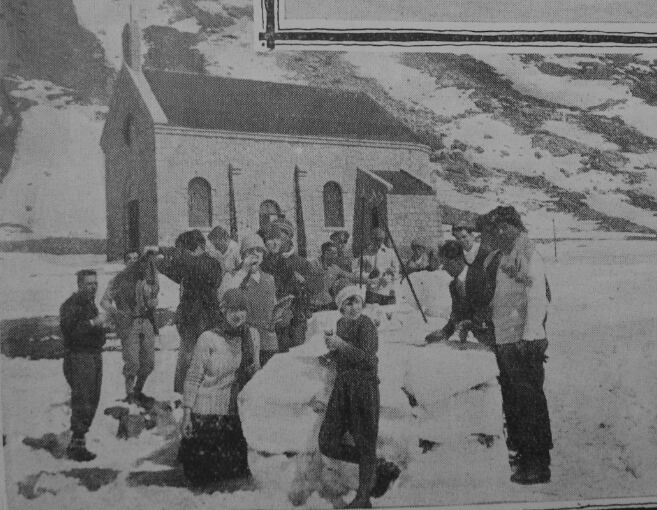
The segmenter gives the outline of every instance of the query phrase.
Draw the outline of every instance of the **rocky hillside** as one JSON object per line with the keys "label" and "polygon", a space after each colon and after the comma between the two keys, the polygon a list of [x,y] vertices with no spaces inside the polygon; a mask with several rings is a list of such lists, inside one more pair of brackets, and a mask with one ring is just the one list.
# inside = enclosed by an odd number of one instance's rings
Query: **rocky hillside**
{"label": "rocky hillside", "polygon": [[[480,55],[299,52],[255,54],[252,50],[252,3],[247,0],[142,0],[132,10],[143,29],[145,63],[149,66],[250,78],[303,83],[365,91],[419,133],[433,150],[431,158],[437,187],[448,217],[460,211],[482,212],[502,203],[519,206],[536,236],[552,235],[553,223],[560,237],[603,236],[610,231],[654,234],[657,230],[657,124],[653,123],[657,113],[657,62],[642,55]],[[105,234],[103,158],[98,143],[113,78],[121,62],[120,31],[129,14],[129,0],[57,0],[16,0],[8,0],[8,22],[18,44],[0,88],[0,219],[4,238],[63,236],[102,238]]]}

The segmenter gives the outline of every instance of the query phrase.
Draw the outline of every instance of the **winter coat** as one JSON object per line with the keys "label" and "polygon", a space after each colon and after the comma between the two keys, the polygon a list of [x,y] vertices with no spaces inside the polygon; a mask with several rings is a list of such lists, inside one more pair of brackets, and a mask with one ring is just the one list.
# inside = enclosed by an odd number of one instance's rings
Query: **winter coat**
{"label": "winter coat", "polygon": [[220,263],[206,253],[195,256],[182,249],[173,248],[162,250],[164,259],[157,264],[160,272],[181,286],[180,303],[177,312],[177,324],[181,326],[193,325],[202,321],[208,324],[213,324],[219,309],[219,302],[216,292],[222,280],[222,272]]}
{"label": "winter coat", "polygon": [[[236,395],[244,384],[246,379],[259,368],[259,337],[256,329],[244,328],[245,334],[241,336],[228,336],[220,330],[206,331],[198,338],[184,384],[183,402],[184,406],[190,408],[193,413],[201,415],[229,415],[236,414]],[[245,355],[250,363],[248,367],[242,366]],[[239,373],[242,367],[243,373]]]}
{"label": "winter coat", "polygon": [[[260,268],[274,277],[277,300],[289,295],[295,296],[291,308],[295,317],[308,317],[310,313],[310,296],[321,288],[321,278],[309,261],[295,253],[279,254],[267,253]],[[303,282],[298,280],[295,276],[295,271],[303,278]]]}
{"label": "winter coat", "polygon": [[92,352],[101,350],[105,342],[105,332],[102,326],[93,326],[90,321],[98,316],[98,310],[92,298],[88,299],[76,291],[60,306],[60,327],[63,337],[64,347],[71,352]]}

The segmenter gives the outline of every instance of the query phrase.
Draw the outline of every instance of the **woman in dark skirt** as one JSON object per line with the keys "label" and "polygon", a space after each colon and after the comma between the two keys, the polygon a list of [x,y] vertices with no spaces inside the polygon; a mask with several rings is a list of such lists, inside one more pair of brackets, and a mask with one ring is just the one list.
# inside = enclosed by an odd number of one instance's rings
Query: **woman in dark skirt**
{"label": "woman in dark skirt", "polygon": [[246,444],[237,410],[237,394],[259,367],[259,337],[257,331],[245,325],[247,304],[243,290],[231,289],[224,294],[222,301],[222,314],[217,327],[202,334],[198,339],[184,386],[184,415],[182,423],[182,437],[179,456],[186,477],[193,486],[203,486],[224,480],[249,476]]}

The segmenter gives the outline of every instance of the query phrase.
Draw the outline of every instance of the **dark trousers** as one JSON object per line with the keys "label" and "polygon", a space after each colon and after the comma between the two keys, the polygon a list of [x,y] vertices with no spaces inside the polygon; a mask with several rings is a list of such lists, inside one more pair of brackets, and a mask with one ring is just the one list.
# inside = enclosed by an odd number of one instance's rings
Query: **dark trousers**
{"label": "dark trousers", "polygon": [[307,320],[305,316],[301,315],[294,315],[289,325],[285,326],[276,326],[275,330],[278,338],[279,352],[288,352],[290,348],[301,345],[306,341],[307,324]]}
{"label": "dark trousers", "polygon": [[[378,433],[379,412],[380,408],[378,379],[375,375],[352,372],[348,374],[338,374],[327,407],[326,413],[319,432],[319,448],[321,453],[328,457],[361,465],[376,462],[376,445]],[[352,436],[354,445],[345,443],[344,437],[347,432]]]}
{"label": "dark trousers", "polygon": [[95,415],[100,398],[102,378],[102,352],[97,350],[92,352],[67,352],[64,357],[63,369],[66,380],[71,389],[71,429],[75,438],[83,438],[88,431]]}
{"label": "dark trousers", "polygon": [[495,352],[500,375],[498,379],[500,384],[503,410],[507,429],[507,445],[509,449],[519,452],[522,456],[535,457],[549,460],[549,451],[553,446],[547,402],[543,388],[545,375],[544,366],[546,359],[547,339],[496,345]]}
{"label": "dark trousers", "polygon": [[366,300],[365,298],[366,303],[374,304],[378,304],[383,306],[387,305],[391,305],[396,303],[396,298],[394,294],[388,296],[374,293],[367,289],[366,294]]}

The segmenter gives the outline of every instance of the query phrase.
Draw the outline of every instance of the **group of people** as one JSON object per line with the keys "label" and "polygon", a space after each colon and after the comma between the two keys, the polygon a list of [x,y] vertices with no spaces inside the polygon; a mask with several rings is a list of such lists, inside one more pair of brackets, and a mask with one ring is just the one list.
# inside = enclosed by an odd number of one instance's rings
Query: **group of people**
{"label": "group of people", "polygon": [[[99,401],[102,372],[101,352],[107,327],[111,324],[122,342],[126,401],[144,406],[152,399],[143,393],[145,383],[154,366],[154,339],[157,333],[156,308],[161,274],[180,286],[180,301],[174,320],[181,340],[172,389],[181,395],[184,409],[179,459],[191,484],[204,485],[221,479],[248,476],[247,447],[237,409],[237,395],[253,375],[277,354],[305,342],[308,319],[315,311],[340,310],[336,331],[326,331],[326,343],[337,374],[319,435],[319,449],[326,456],[359,464],[359,488],[350,508],[371,508],[370,497],[379,497],[399,475],[399,467],[376,456],[379,413],[377,326],[362,312],[367,302],[383,305],[395,303],[395,284],[402,273],[442,267],[451,275],[452,315],[444,328],[427,336],[427,342],[443,341],[457,333],[463,340],[470,330],[478,340],[494,350],[499,368],[508,447],[514,453],[512,482],[539,483],[549,480],[551,437],[543,384],[546,341],[545,322],[549,292],[541,261],[515,209],[500,207],[481,217],[478,226],[454,226],[454,240],[445,241],[435,255],[427,242],[414,242],[410,259],[402,266],[381,228],[372,230],[371,243],[360,258],[350,257],[345,250],[349,237],[346,231],[335,232],[321,247],[320,257],[310,261],[296,253],[293,224],[283,218],[270,222],[264,229],[235,241],[223,227],[215,227],[206,238],[199,230],[184,232],[172,246],[128,254],[125,268],[110,282],[102,298],[100,312],[96,306],[97,276],[93,270],[78,271],[78,290],[59,309],[65,346],[64,372],[72,393],[71,440],[66,453],[72,460],[87,461],[96,457],[84,443]],[[481,242],[475,242],[474,231],[481,232]],[[352,442],[343,441],[348,431]]]}
{"label": "group of people", "polygon": [[[501,206],[479,217],[476,225],[454,225],[452,232],[455,239],[444,242],[438,250],[443,269],[452,277],[449,287],[452,303],[451,317],[443,328],[428,335],[427,342],[441,342],[455,335],[464,342],[469,332],[481,343],[487,346],[494,352],[498,367],[507,445],[512,473],[510,481],[521,484],[547,483],[551,478],[550,451],[553,446],[547,403],[543,387],[547,344],[546,324],[548,306],[551,296],[542,258],[531,240],[518,212],[512,207]],[[480,241],[475,240],[474,231],[481,233]]]}

